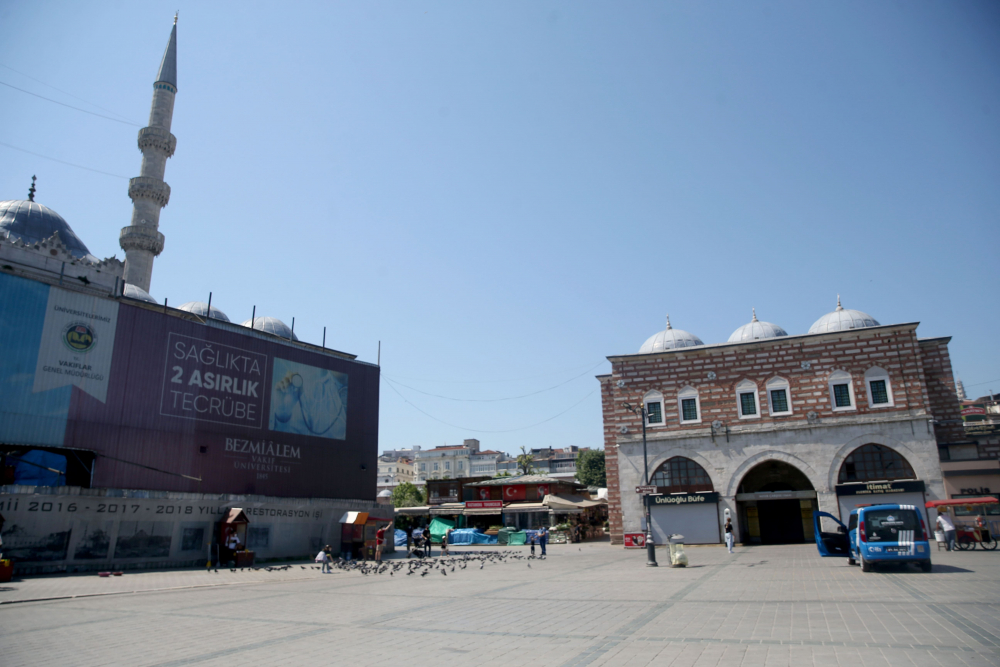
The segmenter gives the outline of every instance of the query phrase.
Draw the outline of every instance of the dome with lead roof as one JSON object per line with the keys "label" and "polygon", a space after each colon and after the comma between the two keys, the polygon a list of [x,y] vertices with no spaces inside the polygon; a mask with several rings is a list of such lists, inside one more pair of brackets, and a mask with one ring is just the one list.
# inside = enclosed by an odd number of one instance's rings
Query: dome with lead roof
{"label": "dome with lead roof", "polygon": [[841,302],[838,294],[836,310],[821,317],[810,328],[808,333],[822,333],[879,326],[879,322],[866,313],[857,310],[845,309],[841,306]]}
{"label": "dome with lead roof", "polygon": [[686,331],[678,329],[673,329],[668,316],[667,319],[666,329],[653,335],[644,342],[639,351],[640,354],[647,353],[653,353],[671,349],[704,345],[703,341],[696,336]]}
{"label": "dome with lead roof", "polygon": [[291,329],[283,322],[277,318],[267,317],[258,317],[249,319],[242,323],[242,326],[251,327],[254,329],[275,335],[294,341],[298,341],[297,337]]}
{"label": "dome with lead roof", "polygon": [[126,283],[124,287],[122,295],[125,297],[158,305],[158,302],[146,291],[134,285]]}
{"label": "dome with lead roof", "polygon": [[767,322],[762,322],[758,320],[754,308],[753,311],[753,317],[751,322],[740,327],[729,337],[728,342],[732,343],[787,336],[787,332],[781,327],[775,324]]}
{"label": "dome with lead roof", "polygon": [[26,245],[35,245],[47,240],[57,233],[60,240],[71,254],[78,258],[96,263],[101,261],[92,255],[83,242],[60,215],[51,209],[32,200],[12,200],[0,202],[0,236],[12,242],[19,239]]}
{"label": "dome with lead roof", "polygon": [[[230,322],[228,316],[222,311],[213,306],[209,306],[206,302],[192,301],[179,306],[178,309],[184,311],[197,315],[203,318],[209,317],[226,322]],[[211,310],[210,317],[208,314],[210,308]]]}

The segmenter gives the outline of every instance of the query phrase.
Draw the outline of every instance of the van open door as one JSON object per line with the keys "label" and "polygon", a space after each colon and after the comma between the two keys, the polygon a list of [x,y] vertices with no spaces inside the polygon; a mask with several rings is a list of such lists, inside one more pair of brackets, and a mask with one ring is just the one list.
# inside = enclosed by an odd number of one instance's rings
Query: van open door
{"label": "van open door", "polygon": [[[814,511],[813,515],[815,539],[820,555],[824,557],[849,557],[849,538],[847,528],[839,519],[826,512]],[[832,529],[836,532],[823,532],[821,519],[830,519],[835,523],[836,527],[827,522],[827,527]]]}

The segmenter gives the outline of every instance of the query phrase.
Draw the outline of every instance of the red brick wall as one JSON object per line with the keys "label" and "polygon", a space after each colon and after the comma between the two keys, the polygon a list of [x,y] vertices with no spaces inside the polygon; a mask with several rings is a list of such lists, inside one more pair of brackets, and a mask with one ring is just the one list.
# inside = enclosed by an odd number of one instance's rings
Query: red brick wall
{"label": "red brick wall", "polygon": [[961,421],[961,408],[956,392],[947,339],[932,339],[919,342],[927,393],[929,398],[930,410],[938,424],[934,427],[938,443],[957,442],[967,440]]}
{"label": "red brick wall", "polygon": [[606,474],[608,493],[609,531],[612,544],[623,544],[621,497],[620,486],[618,476],[618,449],[616,445],[617,426],[613,417],[614,411],[614,388],[611,376],[606,375],[597,377],[601,384],[602,411],[604,416],[604,441]]}

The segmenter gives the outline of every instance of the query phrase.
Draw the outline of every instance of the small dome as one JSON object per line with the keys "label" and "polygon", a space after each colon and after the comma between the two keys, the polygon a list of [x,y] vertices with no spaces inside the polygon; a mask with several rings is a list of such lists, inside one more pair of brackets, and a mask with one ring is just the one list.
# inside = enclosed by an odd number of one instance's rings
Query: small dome
{"label": "small dome", "polygon": [[56,212],[33,201],[25,200],[0,201],[0,235],[11,241],[21,239],[24,244],[29,245],[40,243],[50,238],[54,233],[58,232],[60,240],[71,254],[78,258],[94,262],[100,261],[97,257],[93,256],[83,242],[73,231],[66,221]]}
{"label": "small dome", "polygon": [[657,333],[647,339],[641,347],[638,353],[652,353],[670,349],[703,345],[703,341],[696,336],[686,331],[672,328],[668,315],[666,330]]}
{"label": "small dome", "polygon": [[753,309],[753,317],[751,322],[738,328],[727,340],[731,343],[786,336],[788,335],[786,331],[778,325],[767,322],[760,322],[756,316],[755,309]]}
{"label": "small dome", "polygon": [[253,329],[276,335],[285,338],[295,341],[299,341],[297,337],[287,325],[277,318],[265,317],[257,317],[252,320],[249,319],[242,323],[242,326],[251,327],[251,322]]}
{"label": "small dome", "polygon": [[150,294],[134,285],[126,283],[123,292],[123,296],[129,298],[143,301],[154,304],[159,304]]}
{"label": "small dome", "polygon": [[384,498],[390,498],[392,497],[392,493],[389,489],[385,489],[377,494],[377,497]]}
{"label": "small dome", "polygon": [[866,313],[857,310],[845,309],[841,306],[840,298],[838,294],[836,310],[821,317],[810,328],[808,333],[822,333],[870,327],[880,326],[879,322]]}
{"label": "small dome", "polygon": [[[185,311],[199,316],[205,318],[210,306],[206,302],[194,301],[183,304],[177,308],[180,310]],[[230,323],[230,319],[220,310],[211,305],[211,318]]]}

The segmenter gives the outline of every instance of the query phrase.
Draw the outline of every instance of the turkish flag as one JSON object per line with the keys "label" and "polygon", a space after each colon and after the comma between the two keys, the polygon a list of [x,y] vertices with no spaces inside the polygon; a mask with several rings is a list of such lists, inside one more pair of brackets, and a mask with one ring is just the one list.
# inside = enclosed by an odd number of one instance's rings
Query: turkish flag
{"label": "turkish flag", "polygon": [[509,485],[503,487],[504,491],[503,496],[503,500],[522,500],[526,499],[526,485]]}
{"label": "turkish flag", "polygon": [[479,490],[479,498],[482,500],[490,500],[490,491],[488,487],[481,487]]}
{"label": "turkish flag", "polygon": [[538,498],[542,498],[550,493],[549,489],[549,485],[538,485],[537,490]]}

